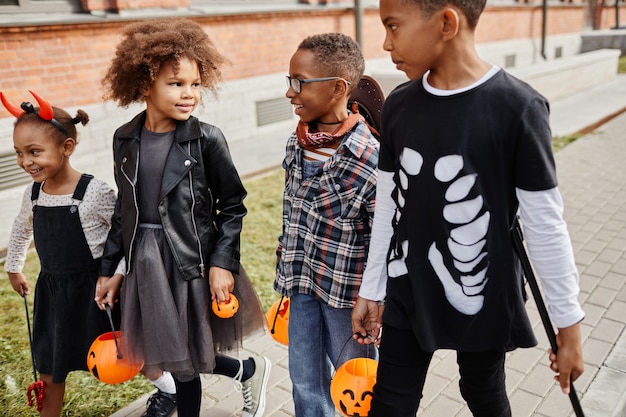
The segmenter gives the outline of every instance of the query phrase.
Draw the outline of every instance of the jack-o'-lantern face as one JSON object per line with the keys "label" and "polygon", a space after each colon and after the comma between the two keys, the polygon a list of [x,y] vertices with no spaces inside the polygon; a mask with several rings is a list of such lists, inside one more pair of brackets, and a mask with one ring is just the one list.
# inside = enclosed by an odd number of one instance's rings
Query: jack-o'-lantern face
{"label": "jack-o'-lantern face", "polygon": [[224,318],[231,318],[238,311],[239,305],[238,299],[231,293],[228,300],[219,303],[214,299],[212,303],[212,309],[214,313],[217,317]]}
{"label": "jack-o'-lantern face", "polygon": [[118,384],[130,380],[139,373],[143,366],[143,361],[128,358],[120,354],[115,342],[115,338],[119,339],[123,338],[122,332],[117,331],[115,337],[112,332],[105,333],[96,338],[90,347],[87,357],[87,366],[89,370],[94,377],[102,382],[109,384]]}
{"label": "jack-o'-lantern face", "polygon": [[331,382],[330,389],[331,397],[336,408],[346,417],[365,417],[369,415],[373,393],[373,388],[376,381],[377,363],[375,360],[367,358],[354,358],[344,363],[337,369]]}
{"label": "jack-o'-lantern face", "polygon": [[[363,417],[368,416],[371,405],[371,400],[373,395],[373,391],[364,391],[358,394],[349,389],[343,390],[343,397],[339,400],[340,410],[345,416],[356,417]],[[357,395],[361,398],[355,398]]]}

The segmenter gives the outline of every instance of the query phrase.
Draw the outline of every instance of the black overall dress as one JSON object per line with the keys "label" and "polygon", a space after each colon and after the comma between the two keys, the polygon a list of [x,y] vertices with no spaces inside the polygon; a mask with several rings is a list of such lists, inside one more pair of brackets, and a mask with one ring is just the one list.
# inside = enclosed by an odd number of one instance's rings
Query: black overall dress
{"label": "black overall dress", "polygon": [[[99,259],[94,260],[84,234],[78,211],[78,207],[93,176],[83,174],[72,196],[74,203],[70,206],[45,207],[37,205],[41,184],[34,182],[31,197],[33,204],[33,230],[35,246],[40,260],[41,270],[35,287],[33,333],[33,348],[38,371],[42,374],[52,375],[54,384],[64,382],[70,370],[87,370],[86,361],[88,350],[95,338],[111,329],[106,313],[98,308],[94,300]],[[113,320],[119,324],[119,316]]]}

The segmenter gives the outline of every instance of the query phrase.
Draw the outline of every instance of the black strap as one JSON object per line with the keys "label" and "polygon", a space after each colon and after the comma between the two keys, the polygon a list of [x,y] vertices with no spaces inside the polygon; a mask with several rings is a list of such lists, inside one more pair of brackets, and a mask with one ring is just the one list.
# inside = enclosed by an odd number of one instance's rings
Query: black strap
{"label": "black strap", "polygon": [[[532,293],[542,322],[553,352],[556,354],[558,349],[556,335],[540,290],[537,279],[534,273],[526,251],[523,245],[523,235],[521,226],[519,222],[519,216],[516,215],[511,230],[511,234],[514,246],[520,260],[524,274],[526,278]],[[584,413],[574,387],[573,382],[570,382],[570,388],[569,397],[576,417],[584,417]]]}
{"label": "black strap", "polygon": [[[82,174],[78,184],[73,194],[72,199],[77,200],[82,200],[86,191],[88,185],[91,180],[95,177],[90,174]],[[36,201],[39,196],[42,184],[43,183],[35,182],[34,181],[31,193],[31,201]]]}
{"label": "black strap", "polygon": [[82,200],[84,196],[85,192],[90,181],[94,178],[93,175],[87,174],[82,174],[81,177],[72,197],[72,199],[77,200]]}
{"label": "black strap", "polygon": [[34,182],[33,185],[31,193],[31,201],[35,201],[38,199],[42,183],[36,182]]}

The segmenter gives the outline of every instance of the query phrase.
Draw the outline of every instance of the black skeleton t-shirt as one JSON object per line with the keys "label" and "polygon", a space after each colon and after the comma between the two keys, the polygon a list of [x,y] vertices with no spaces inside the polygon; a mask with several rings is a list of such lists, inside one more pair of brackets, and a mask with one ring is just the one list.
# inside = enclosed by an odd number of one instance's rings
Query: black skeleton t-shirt
{"label": "black skeleton t-shirt", "polygon": [[524,307],[524,293],[519,262],[513,248],[509,230],[518,207],[515,188],[531,191],[547,190],[557,186],[554,162],[552,155],[548,102],[528,85],[499,69],[493,76],[466,91],[450,95],[435,95],[425,89],[421,80],[406,83],[391,93],[384,105],[379,169],[394,173],[393,201],[396,207],[392,223],[394,231],[387,260],[388,279],[384,322],[396,327],[413,329],[423,349],[430,351],[443,348],[471,351],[491,349],[507,350],[535,345],[536,341]]}

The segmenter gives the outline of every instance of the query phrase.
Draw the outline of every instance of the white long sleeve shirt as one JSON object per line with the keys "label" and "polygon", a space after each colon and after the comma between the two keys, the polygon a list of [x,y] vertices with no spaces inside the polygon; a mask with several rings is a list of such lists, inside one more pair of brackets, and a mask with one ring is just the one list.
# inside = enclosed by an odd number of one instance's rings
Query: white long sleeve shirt
{"label": "white long sleeve shirt", "polygon": [[[116,195],[113,189],[104,181],[94,178],[89,183],[82,201],[78,205],[79,216],[88,245],[94,259],[98,258],[102,255],[116,201]],[[25,262],[27,251],[31,244],[33,236],[33,203],[31,199],[32,183],[26,187],[23,195],[20,210],[14,221],[9,239],[5,267],[6,272],[17,273],[22,271]],[[75,203],[71,194],[65,195],[51,195],[46,193],[42,187],[36,205],[49,207],[60,206],[69,206]],[[117,267],[116,273],[124,274],[125,264],[123,259]]]}
{"label": "white long sleeve shirt", "polygon": [[[562,216],[563,204],[558,188],[533,192],[516,189],[525,238],[530,259],[541,282],[549,314],[557,327],[562,328],[575,324],[583,319],[584,313],[578,301],[579,285],[579,277],[567,228]],[[382,301],[386,297],[387,270],[387,253],[393,230],[391,226],[395,208],[391,193],[394,188],[393,173],[380,171],[378,175],[376,202],[376,214],[374,218],[368,261],[358,296],[371,300]]]}

